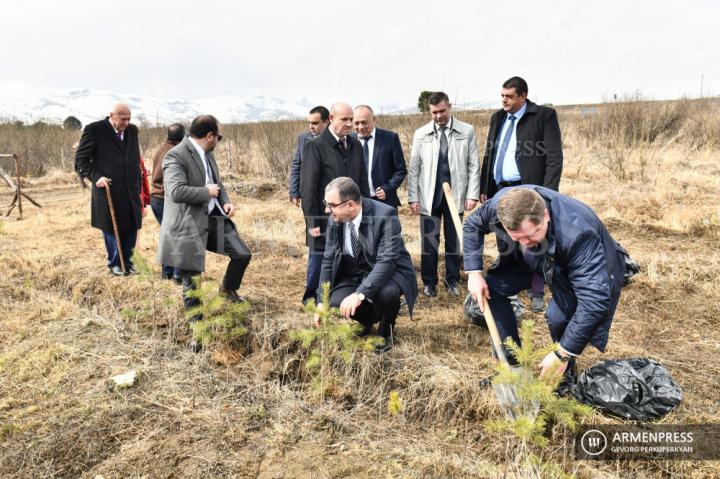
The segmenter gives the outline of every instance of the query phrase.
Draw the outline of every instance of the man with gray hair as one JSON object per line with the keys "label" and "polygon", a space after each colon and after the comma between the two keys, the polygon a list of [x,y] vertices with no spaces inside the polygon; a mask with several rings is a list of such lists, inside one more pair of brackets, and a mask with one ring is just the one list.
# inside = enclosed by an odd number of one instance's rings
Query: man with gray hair
{"label": "man with gray hair", "polygon": [[458,249],[458,237],[443,190],[443,182],[449,183],[452,189],[455,205],[461,216],[463,211],[470,211],[475,207],[480,197],[480,171],[479,154],[473,126],[455,119],[451,114],[451,104],[447,95],[442,92],[433,92],[428,101],[432,121],[415,131],[408,175],[408,199],[412,212],[420,215],[421,247],[421,274],[424,285],[423,295],[430,297],[437,296],[438,270],[438,253],[440,237],[440,224],[442,220],[445,240],[445,287],[450,295],[459,296],[460,264],[460,253]]}
{"label": "man with gray hair", "polygon": [[[626,252],[611,236],[601,221],[589,207],[577,200],[540,186],[524,185],[504,188],[468,217],[463,230],[465,269],[469,275],[468,290],[482,307],[483,297],[487,299],[502,341],[511,338],[520,345],[517,322],[509,297],[530,286],[534,274],[540,275],[549,286],[553,297],[545,314],[551,337],[557,344],[557,351],[549,353],[539,365],[541,376],[552,370],[566,372],[566,380],[574,380],[574,360],[589,343],[604,352],[608,340],[610,328],[625,277]],[[495,232],[499,257],[486,275],[482,275],[484,235]],[[508,352],[508,360],[513,363],[514,357]]]}
{"label": "man with gray hair", "polygon": [[[130,123],[131,111],[127,104],[118,103],[104,120],[88,124],[84,130],[76,152],[75,169],[81,178],[89,178],[92,182],[91,217],[91,226],[102,230],[107,254],[107,265],[111,273],[117,276],[136,272],[131,260],[142,218],[143,208],[141,201],[142,176],[139,144],[137,127]],[[110,192],[114,209],[114,219],[111,214],[106,189]],[[116,220],[120,245],[116,241],[113,222]],[[124,273],[120,265],[124,263],[126,269]],[[120,257],[120,250],[122,250],[122,263]]]}
{"label": "man with gray hair", "polygon": [[407,175],[406,165],[399,137],[395,132],[376,127],[377,119],[371,107],[366,105],[360,105],[355,108],[353,122],[357,136],[362,144],[364,161],[368,173],[369,189],[371,198],[397,208],[400,204],[397,191]]}
{"label": "man with gray hair", "polygon": [[[378,331],[381,341],[376,347],[376,353],[382,353],[393,347],[395,322],[400,306],[400,296],[404,295],[411,316],[417,293],[417,283],[410,255],[406,249],[402,238],[400,221],[396,209],[376,201],[361,197],[360,188],[350,177],[340,177],[331,181],[325,189],[324,202],[325,210],[330,216],[317,296],[321,298],[323,284],[329,281],[331,289],[330,305],[320,304],[318,308],[338,307],[344,317],[358,321],[362,326],[361,336],[371,334],[374,323],[379,323]],[[319,325],[319,316],[315,315],[315,324]]]}

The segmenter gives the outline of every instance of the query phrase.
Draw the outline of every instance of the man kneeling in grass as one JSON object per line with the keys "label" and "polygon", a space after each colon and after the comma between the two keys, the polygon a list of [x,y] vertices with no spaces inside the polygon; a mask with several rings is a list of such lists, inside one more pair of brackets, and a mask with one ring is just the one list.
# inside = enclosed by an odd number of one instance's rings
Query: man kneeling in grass
{"label": "man kneeling in grass", "polygon": [[[401,224],[395,208],[367,198],[362,198],[358,185],[350,177],[337,177],[326,186],[324,199],[325,211],[330,214],[317,298],[322,298],[322,286],[326,281],[331,284],[330,306],[337,307],[345,318],[357,320],[363,327],[363,334],[370,334],[374,323],[379,323],[378,333],[382,340],[376,347],[376,352],[383,353],[392,347],[395,322],[400,306],[400,295],[404,295],[411,315],[417,292],[417,282],[409,253],[406,249],[401,234]],[[315,315],[315,324],[319,325],[319,315]],[[328,305],[320,304],[319,308],[324,308]]]}
{"label": "man kneeling in grass", "polygon": [[[546,316],[552,340],[558,343],[557,351],[547,355],[540,364],[541,376],[553,369],[565,372],[565,381],[574,381],[576,356],[581,355],[588,342],[604,353],[608,340],[609,330],[618,302],[625,272],[625,252],[610,235],[605,226],[589,207],[577,200],[540,186],[525,185],[504,189],[470,216],[464,226],[464,266],[469,275],[468,288],[477,301],[486,296],[503,342],[510,337],[520,345],[517,321],[508,297],[529,288],[535,273],[542,276],[552,292],[552,300],[547,309]],[[499,257],[483,277],[483,256],[484,236],[491,232],[496,234]],[[509,362],[515,361],[507,350]]]}

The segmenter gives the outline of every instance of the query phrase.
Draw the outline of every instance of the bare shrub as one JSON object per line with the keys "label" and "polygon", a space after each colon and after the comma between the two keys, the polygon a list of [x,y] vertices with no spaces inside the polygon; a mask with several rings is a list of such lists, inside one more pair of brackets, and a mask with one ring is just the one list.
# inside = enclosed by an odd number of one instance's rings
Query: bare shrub
{"label": "bare shrub", "polygon": [[622,99],[604,104],[595,109],[590,109],[582,114],[578,120],[576,126],[577,133],[585,140],[602,144],[609,138],[622,141],[625,146],[630,147],[643,143],[652,143],[662,136],[669,136],[678,132],[687,113],[688,105],[687,101],[661,102],[652,102],[644,100],[638,93]]}

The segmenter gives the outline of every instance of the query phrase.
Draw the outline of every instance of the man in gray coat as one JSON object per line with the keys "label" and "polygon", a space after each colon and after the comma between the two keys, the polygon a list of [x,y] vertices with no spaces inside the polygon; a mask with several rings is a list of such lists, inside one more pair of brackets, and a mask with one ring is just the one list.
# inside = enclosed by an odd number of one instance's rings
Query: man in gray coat
{"label": "man in gray coat", "polygon": [[[220,290],[221,295],[233,302],[246,301],[237,294],[245,271],[251,259],[251,252],[239,236],[231,219],[235,210],[220,179],[217,165],[212,152],[222,137],[217,119],[210,115],[201,115],[194,119],[189,130],[189,136],[168,152],[163,161],[163,170],[165,186],[165,210],[160,232],[158,261],[162,264],[181,269],[185,307],[190,308],[198,304],[198,300],[187,295],[194,286],[193,278],[205,270],[205,250],[228,256],[230,260]],[[191,321],[201,320],[201,317],[193,317]]]}
{"label": "man in gray coat", "polygon": [[438,279],[438,254],[441,219],[445,241],[445,257],[446,263],[445,286],[449,294],[459,297],[460,257],[458,245],[458,233],[455,229],[447,202],[443,193],[442,184],[447,181],[452,187],[454,204],[462,217],[463,210],[470,211],[475,207],[480,197],[480,169],[479,154],[473,126],[453,118],[448,96],[442,92],[433,92],[428,101],[432,121],[417,130],[414,135],[408,177],[408,202],[413,213],[420,214],[421,244],[421,275],[424,285],[423,295],[430,297],[436,296]]}

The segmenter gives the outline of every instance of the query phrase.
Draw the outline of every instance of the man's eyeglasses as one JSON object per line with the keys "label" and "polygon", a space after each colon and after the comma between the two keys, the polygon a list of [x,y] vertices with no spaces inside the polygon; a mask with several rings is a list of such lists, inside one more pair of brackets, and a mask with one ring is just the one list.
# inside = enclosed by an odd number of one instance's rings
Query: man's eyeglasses
{"label": "man's eyeglasses", "polygon": [[323,205],[328,208],[332,211],[335,208],[337,208],[347,203],[352,200],[347,200],[338,204],[327,203],[324,199],[323,201]]}
{"label": "man's eyeglasses", "polygon": [[214,133],[214,134],[216,137],[219,143],[221,140],[222,142],[223,136],[217,133]]}

